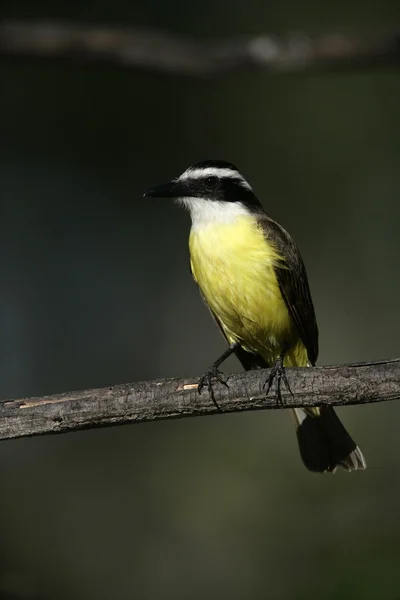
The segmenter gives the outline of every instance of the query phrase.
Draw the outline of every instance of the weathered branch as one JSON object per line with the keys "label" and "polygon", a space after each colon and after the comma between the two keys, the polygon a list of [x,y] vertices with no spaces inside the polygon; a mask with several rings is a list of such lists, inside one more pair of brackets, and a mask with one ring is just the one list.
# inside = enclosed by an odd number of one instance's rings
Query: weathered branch
{"label": "weathered branch", "polygon": [[[8,400],[0,403],[0,439],[56,433],[107,426],[218,413],[207,392],[198,395],[195,380],[169,379],[119,385],[101,389],[86,390],[43,397],[17,400]],[[315,368],[300,368],[287,370],[293,396],[284,388],[282,395],[284,408],[325,405],[341,406],[386,401],[400,399],[400,358],[387,361]],[[218,384],[214,385],[215,397],[223,412],[237,412],[253,410],[278,408],[274,394],[266,398],[263,385],[268,376],[269,370],[258,370],[228,376],[228,388]]]}
{"label": "weathered branch", "polygon": [[254,37],[206,43],[182,38],[158,31],[141,29],[125,29],[53,22],[8,21],[0,21],[0,55],[7,56],[78,59],[92,63],[110,63],[128,68],[141,68],[184,75],[204,76],[238,70],[255,68],[273,71],[300,71],[319,68],[375,67],[385,65],[400,66],[400,32],[393,31],[374,35],[340,34],[324,34],[313,38],[302,33],[279,36],[263,34]]}

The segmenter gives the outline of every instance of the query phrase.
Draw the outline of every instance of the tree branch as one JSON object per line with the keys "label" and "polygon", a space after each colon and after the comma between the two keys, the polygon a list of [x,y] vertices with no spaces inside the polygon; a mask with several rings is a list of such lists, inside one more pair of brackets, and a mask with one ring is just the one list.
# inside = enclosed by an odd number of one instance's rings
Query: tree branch
{"label": "tree branch", "polygon": [[301,71],[317,69],[394,66],[400,66],[400,33],[395,31],[377,35],[325,34],[312,38],[302,32],[279,37],[265,34],[247,38],[206,43],[182,38],[161,32],[136,28],[129,29],[51,22],[29,22],[9,20],[0,22],[0,55],[26,57],[76,59],[98,64],[109,63],[128,68],[141,68],[183,75],[206,76],[246,69],[261,69],[272,71]]}
{"label": "tree branch", "polygon": [[[119,385],[113,387],[65,393],[42,397],[17,400],[7,400],[0,403],[0,440],[52,433],[61,433],[75,430],[156,420],[213,414],[218,413],[207,392],[198,395],[196,382],[192,379],[167,379]],[[329,405],[341,406],[386,401],[400,399],[400,358],[381,362],[313,368],[290,368],[287,372],[293,396],[285,389],[282,390],[284,408]],[[216,383],[214,387],[215,397],[223,412],[237,412],[278,408],[274,394],[266,398],[263,387],[270,370],[257,370],[228,376],[228,388]]]}

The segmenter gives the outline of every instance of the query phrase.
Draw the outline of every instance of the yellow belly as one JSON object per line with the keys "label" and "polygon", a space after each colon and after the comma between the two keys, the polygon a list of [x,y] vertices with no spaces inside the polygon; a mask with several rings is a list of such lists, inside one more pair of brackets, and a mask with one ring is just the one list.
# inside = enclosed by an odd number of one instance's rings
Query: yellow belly
{"label": "yellow belly", "polygon": [[229,343],[239,342],[244,349],[261,355],[269,366],[273,364],[287,343],[289,348],[284,361],[286,366],[307,366],[307,352],[299,337],[297,330],[280,292],[274,269],[280,258],[273,246],[266,243],[263,232],[258,228],[254,217],[240,216],[234,222],[211,224],[191,232],[189,242],[192,273],[212,311],[220,322]]}

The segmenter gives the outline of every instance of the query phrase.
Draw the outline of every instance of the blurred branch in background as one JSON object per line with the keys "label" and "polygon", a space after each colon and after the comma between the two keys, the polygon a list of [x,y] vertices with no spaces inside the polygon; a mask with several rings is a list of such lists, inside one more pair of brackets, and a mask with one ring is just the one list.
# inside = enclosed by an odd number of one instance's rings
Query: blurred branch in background
{"label": "blurred branch in background", "polygon": [[74,59],[94,63],[109,63],[128,68],[141,68],[184,75],[205,76],[243,69],[261,69],[273,71],[301,71],[313,69],[395,66],[400,66],[400,30],[372,35],[336,34],[325,34],[312,38],[303,33],[295,33],[280,37],[263,34],[255,37],[206,43],[182,38],[157,31],[141,29],[129,29],[51,22],[26,22],[10,20],[0,22],[0,55],[9,56]]}
{"label": "blurred branch in background", "polygon": [[[200,396],[197,392],[197,384],[193,380],[169,379],[119,385],[107,388],[66,393],[39,398],[5,401],[0,404],[0,439],[5,439],[50,433],[62,433],[68,431],[120,424],[211,414],[218,412],[206,391]],[[400,358],[381,362],[313,368],[292,368],[287,371],[293,396],[285,388],[282,394],[284,408],[326,405],[338,406],[360,404],[400,399]],[[215,398],[223,412],[238,412],[252,410],[279,408],[273,393],[266,399],[263,387],[270,370],[258,370],[227,376],[229,388],[215,383],[214,390]]]}

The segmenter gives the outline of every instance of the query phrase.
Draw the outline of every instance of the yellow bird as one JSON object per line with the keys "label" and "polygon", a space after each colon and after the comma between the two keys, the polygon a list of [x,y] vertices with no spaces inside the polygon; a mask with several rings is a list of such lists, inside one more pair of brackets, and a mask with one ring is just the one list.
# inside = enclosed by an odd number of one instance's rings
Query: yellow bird
{"label": "yellow bird", "polygon": [[[233,164],[224,161],[210,160],[191,165],[180,177],[146,192],[144,196],[173,198],[190,211],[192,223],[189,241],[191,271],[205,301],[229,344],[229,348],[207,370],[199,380],[199,393],[206,385],[215,404],[212,386],[212,379],[227,384],[217,367],[234,352],[246,370],[271,367],[272,371],[267,383],[267,393],[276,377],[278,400],[281,400],[280,388],[282,379],[288,387],[284,366],[305,367],[316,364],[318,353],[318,330],[305,267],[296,244],[284,228],[268,217],[249,184]],[[365,468],[366,463],[361,451],[349,435],[331,407],[323,406],[318,408],[294,409],[300,453],[306,468],[316,472],[334,472],[338,465],[350,471]]]}

